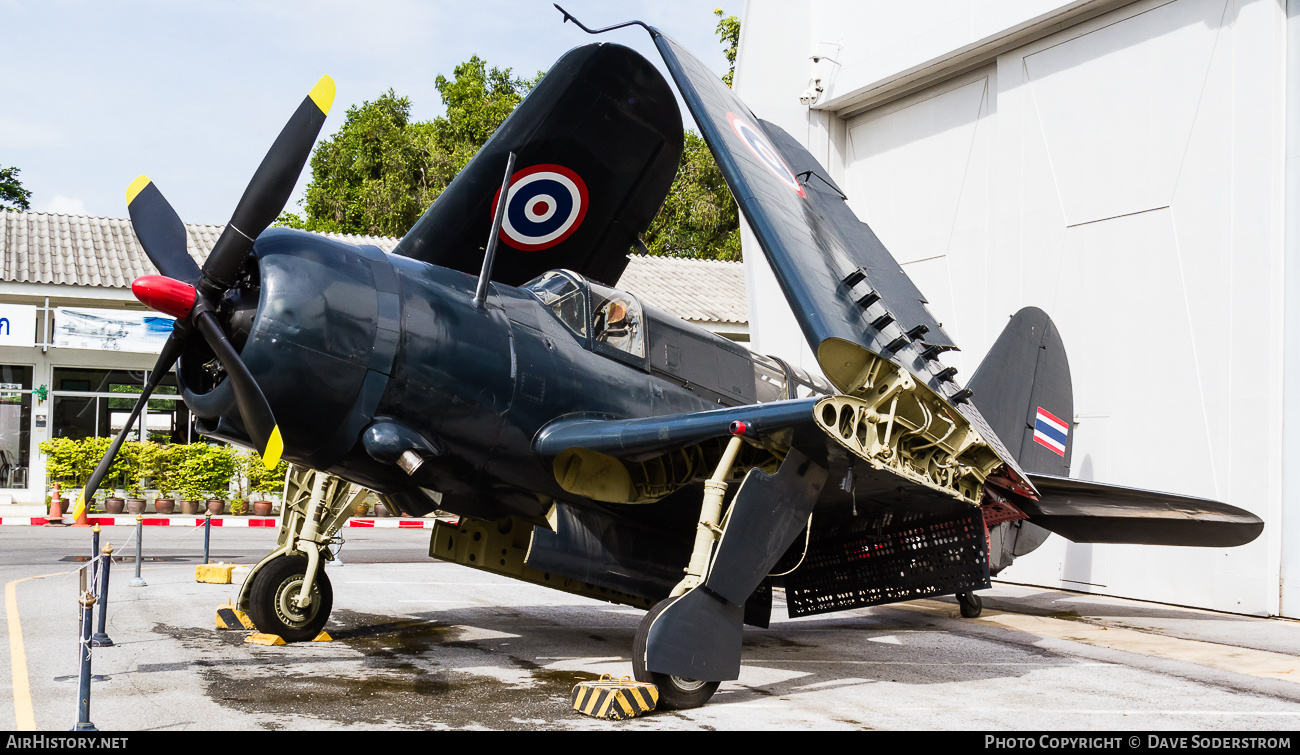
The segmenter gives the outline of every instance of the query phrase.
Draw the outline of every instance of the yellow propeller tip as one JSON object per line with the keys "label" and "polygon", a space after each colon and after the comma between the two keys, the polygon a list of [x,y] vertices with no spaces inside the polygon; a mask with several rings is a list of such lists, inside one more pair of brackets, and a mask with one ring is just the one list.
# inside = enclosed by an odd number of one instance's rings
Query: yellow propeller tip
{"label": "yellow propeller tip", "polygon": [[262,460],[267,470],[272,470],[279,464],[283,449],[283,443],[281,435],[277,425],[273,430],[271,436],[268,440],[266,448],[262,451]]}
{"label": "yellow propeller tip", "polygon": [[130,205],[138,194],[147,186],[152,182],[146,175],[140,175],[131,183],[126,192],[126,196],[127,204]]}
{"label": "yellow propeller tip", "polygon": [[309,94],[310,97],[317,106],[324,114],[328,115],[334,99],[336,90],[335,84],[333,80],[330,76],[326,75],[321,78],[313,88]]}

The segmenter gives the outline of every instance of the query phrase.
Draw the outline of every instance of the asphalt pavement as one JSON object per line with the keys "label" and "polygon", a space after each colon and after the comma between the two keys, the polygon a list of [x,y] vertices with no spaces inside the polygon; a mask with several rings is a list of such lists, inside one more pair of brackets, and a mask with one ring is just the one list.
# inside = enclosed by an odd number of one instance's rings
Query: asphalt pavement
{"label": "asphalt pavement", "polygon": [[[113,564],[106,631],[116,645],[94,650],[91,720],[101,730],[724,729],[799,730],[855,729],[1017,731],[1291,731],[1300,723],[1300,624],[1005,584],[985,592],[982,618],[961,619],[954,601],[944,598],[789,620],[779,593],[770,629],[746,628],[742,678],[724,683],[707,707],[616,722],[588,718],[569,709],[569,693],[578,680],[631,674],[629,651],[642,611],[561,593],[427,558],[427,530],[348,530],[340,564],[327,567],[335,595],[329,642],[270,647],[244,644],[246,633],[214,630],[215,609],[235,597],[238,586],[195,583],[193,570],[202,557],[202,529],[159,527],[144,529],[143,587],[129,587],[133,559]],[[0,652],[0,728],[68,730],[76,715],[77,569],[90,551],[88,531],[36,527],[0,527],[0,581],[5,587],[6,615]],[[224,529],[213,533],[213,560],[251,564],[274,546],[275,529]],[[101,536],[122,556],[134,555],[134,527],[112,527]]]}

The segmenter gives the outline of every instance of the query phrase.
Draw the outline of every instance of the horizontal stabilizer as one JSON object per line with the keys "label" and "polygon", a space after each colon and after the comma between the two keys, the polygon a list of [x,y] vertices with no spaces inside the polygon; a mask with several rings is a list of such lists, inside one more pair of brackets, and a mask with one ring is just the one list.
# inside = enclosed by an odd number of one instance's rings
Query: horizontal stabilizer
{"label": "horizontal stabilizer", "polygon": [[1238,546],[1253,541],[1262,531],[1264,522],[1250,512],[1212,500],[1048,475],[1030,474],[1030,478],[1041,494],[1038,502],[1018,497],[1015,502],[1030,518],[1031,522],[1075,542],[1224,547]]}

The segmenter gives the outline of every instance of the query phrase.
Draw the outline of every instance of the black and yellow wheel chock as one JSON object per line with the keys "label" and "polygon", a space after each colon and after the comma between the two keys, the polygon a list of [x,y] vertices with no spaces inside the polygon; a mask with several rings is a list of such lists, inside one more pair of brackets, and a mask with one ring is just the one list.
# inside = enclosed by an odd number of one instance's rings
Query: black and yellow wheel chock
{"label": "black and yellow wheel chock", "polygon": [[573,688],[571,700],[573,709],[586,715],[604,719],[619,720],[635,717],[654,710],[658,701],[658,688],[653,684],[635,681],[626,676],[615,681],[610,674],[603,674],[599,680],[581,682]]}

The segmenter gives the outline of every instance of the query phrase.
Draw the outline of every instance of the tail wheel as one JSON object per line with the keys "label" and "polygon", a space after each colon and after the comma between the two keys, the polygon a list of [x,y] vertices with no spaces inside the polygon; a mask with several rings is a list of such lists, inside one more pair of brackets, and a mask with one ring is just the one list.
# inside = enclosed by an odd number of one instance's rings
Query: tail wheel
{"label": "tail wheel", "polygon": [[251,588],[249,614],[259,631],[280,636],[287,642],[309,641],[317,636],[325,625],[332,608],[332,587],[324,569],[319,568],[311,590],[311,601],[306,608],[299,608],[297,603],[306,575],[307,560],[305,556],[295,555],[276,558],[257,572]]}
{"label": "tail wheel", "polygon": [[649,671],[645,667],[645,660],[649,630],[654,620],[674,601],[670,600],[661,601],[643,618],[634,637],[633,658],[633,675],[637,681],[655,684],[659,692],[658,709],[675,710],[695,708],[704,705],[718,689],[720,682],[716,681],[709,682],[668,675]]}
{"label": "tail wheel", "polygon": [[955,596],[959,604],[961,615],[966,618],[978,618],[982,612],[982,599],[977,595],[973,593],[957,593]]}

